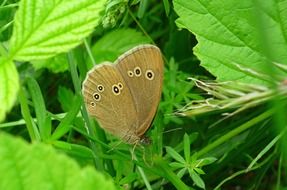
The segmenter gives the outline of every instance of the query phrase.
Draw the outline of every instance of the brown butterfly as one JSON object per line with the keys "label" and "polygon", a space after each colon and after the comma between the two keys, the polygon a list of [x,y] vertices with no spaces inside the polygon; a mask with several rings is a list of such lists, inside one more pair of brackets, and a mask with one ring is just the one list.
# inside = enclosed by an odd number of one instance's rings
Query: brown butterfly
{"label": "brown butterfly", "polygon": [[136,144],[142,139],[144,134],[150,126],[156,112],[160,100],[163,80],[163,61],[160,49],[153,45],[140,45],[133,48],[122,55],[113,63],[107,62],[97,65],[89,71],[86,78],[83,83],[83,87],[82,91],[88,112],[91,116],[96,118],[102,128],[114,135],[131,144]]}

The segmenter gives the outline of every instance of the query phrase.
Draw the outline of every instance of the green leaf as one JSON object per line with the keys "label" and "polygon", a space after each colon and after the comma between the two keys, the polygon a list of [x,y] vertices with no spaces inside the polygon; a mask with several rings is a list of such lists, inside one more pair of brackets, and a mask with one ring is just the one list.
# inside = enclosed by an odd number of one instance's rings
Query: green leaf
{"label": "green leaf", "polygon": [[184,168],[186,165],[183,163],[175,162],[171,162],[169,165],[174,169]]}
{"label": "green leaf", "polygon": [[164,7],[166,15],[168,16],[170,12],[170,5],[168,0],[163,0]]}
{"label": "green leaf", "polygon": [[175,187],[177,189],[184,190],[191,189],[181,180],[180,179],[172,170],[167,163],[163,159],[158,157],[159,158],[154,160],[155,165],[154,165],[157,169],[158,171],[163,173],[164,178],[165,178],[171,182]]}
{"label": "green leaf", "polygon": [[65,152],[72,155],[83,158],[94,158],[94,156],[92,150],[87,147],[80,145],[76,144],[68,143],[64,141],[53,141],[52,143],[56,148],[60,149]]}
{"label": "green leaf", "polygon": [[[17,3],[9,2],[12,3],[8,6],[3,6],[5,1],[1,1],[0,12],[0,41],[3,42],[8,41],[11,35],[12,29],[12,24],[14,15],[14,11],[11,11],[11,9],[15,8],[17,5]],[[7,0],[6,3],[8,2]]]}
{"label": "green leaf", "polygon": [[180,170],[179,171],[177,174],[178,177],[181,178],[183,177],[187,169],[185,168],[183,168]]}
{"label": "green leaf", "polygon": [[197,160],[198,164],[197,162],[196,167],[200,167],[211,164],[212,163],[216,161],[218,159],[214,157],[207,157],[202,159]]}
{"label": "green leaf", "polygon": [[144,15],[148,6],[148,0],[141,0],[140,3],[137,15],[139,18],[142,18]]}
{"label": "green leaf", "polygon": [[120,55],[126,51],[137,45],[141,44],[148,43],[150,42],[148,38],[142,35],[142,33],[135,31],[137,30],[131,29],[119,29],[111,32],[107,34],[96,42],[92,48],[92,51],[94,56],[97,63],[100,63],[104,61],[113,61]]}
{"label": "green leaf", "polygon": [[193,168],[195,172],[196,172],[201,175],[205,174],[205,173],[202,169],[198,168]]}
{"label": "green leaf", "polygon": [[60,54],[51,58],[42,60],[34,61],[31,62],[31,63],[34,67],[36,70],[44,68],[46,68],[52,72],[54,73],[58,73],[63,72],[68,70],[68,64],[67,55],[65,54]]}
{"label": "green leaf", "polygon": [[21,115],[22,115],[25,122],[23,123],[25,124],[29,134],[30,138],[32,141],[32,142],[36,140],[36,141],[40,141],[41,139],[39,129],[38,129],[32,116],[31,115],[30,110],[28,104],[28,100],[26,97],[23,87],[20,87],[19,90],[19,101],[21,108]]}
{"label": "green leaf", "polygon": [[[272,54],[270,62],[287,63],[287,45],[285,35],[287,32],[286,22],[287,18],[287,4],[280,1],[261,1],[259,6],[253,6],[254,1],[246,0],[239,1],[235,0],[222,1],[222,0],[205,1],[197,0],[193,1],[179,0],[174,0],[174,8],[180,18],[175,21],[179,27],[187,29],[196,35],[198,45],[194,48],[194,52],[201,61],[202,66],[203,66],[221,81],[234,80],[238,80],[242,82],[253,83],[263,83],[263,81],[247,72],[234,68],[234,64],[241,65],[263,74],[268,72],[265,65],[267,57],[263,52],[264,48],[260,39],[262,34],[266,34],[268,38],[272,39],[272,42],[268,48]],[[261,18],[264,29],[258,32],[256,26],[261,23],[257,20]]]}
{"label": "green leaf", "polygon": [[73,104],[70,111],[67,114],[63,119],[59,125],[57,127],[52,135],[51,139],[54,140],[56,140],[60,138],[69,131],[72,127],[71,123],[73,122],[77,115],[81,107],[81,100],[79,96],[76,96],[73,100]]}
{"label": "green leaf", "polygon": [[34,78],[29,77],[27,81],[29,90],[30,93],[32,98],[33,104],[35,110],[37,121],[38,126],[41,137],[44,140],[49,138],[51,134],[51,124],[49,121],[49,119],[46,112],[46,108],[44,100],[42,95],[41,90],[37,82]]}
{"label": "green leaf", "polygon": [[199,187],[205,189],[205,184],[204,182],[198,174],[193,170],[190,169],[188,170],[191,177],[194,183]]}
{"label": "green leaf", "polygon": [[9,112],[13,106],[16,100],[18,91],[19,89],[19,78],[18,73],[15,66],[13,62],[6,59],[2,57],[0,57],[0,100],[1,104],[0,109],[0,122],[4,120],[6,112]]}
{"label": "green leaf", "polygon": [[184,136],[184,153],[185,159],[188,163],[190,159],[190,143],[188,134],[185,133]]}
{"label": "green leaf", "polygon": [[11,55],[13,59],[24,61],[44,59],[69,50],[82,42],[82,40],[90,34],[98,23],[100,18],[99,13],[103,10],[104,6],[105,0],[53,0],[55,1],[47,0],[40,1],[36,0],[21,0],[19,6],[19,8],[15,16],[13,32],[10,43],[11,51]]}
{"label": "green leaf", "polygon": [[137,180],[138,176],[138,174],[136,173],[129,173],[128,175],[122,178],[119,182],[120,185],[129,184],[130,184]]}
{"label": "green leaf", "polygon": [[97,189],[106,190],[113,190],[115,188],[111,180],[107,179],[100,173],[96,171],[91,167],[80,168],[74,161],[65,155],[59,153],[50,146],[38,143],[29,145],[22,140],[3,133],[0,133],[0,177],[1,177],[0,184],[0,189],[4,189],[15,190],[19,189],[26,190],[52,189],[71,190],[80,190],[78,189],[89,190]]}
{"label": "green leaf", "polygon": [[67,87],[60,86],[58,89],[57,98],[58,96],[58,101],[60,102],[61,106],[62,109],[66,112],[67,112],[71,109],[72,105],[71,104],[71,100],[73,100],[75,96],[71,89],[65,88]]}
{"label": "green leaf", "polygon": [[181,163],[185,163],[185,161],[183,157],[172,148],[167,146],[166,149],[167,153],[173,158],[177,161]]}

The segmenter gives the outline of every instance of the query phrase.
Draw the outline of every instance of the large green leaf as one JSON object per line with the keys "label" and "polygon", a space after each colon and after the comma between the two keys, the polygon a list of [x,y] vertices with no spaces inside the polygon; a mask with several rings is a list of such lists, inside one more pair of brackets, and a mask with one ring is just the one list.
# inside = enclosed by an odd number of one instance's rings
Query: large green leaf
{"label": "large green leaf", "polygon": [[65,52],[79,44],[83,39],[92,32],[93,28],[97,25],[100,18],[99,13],[104,7],[105,0],[25,0],[21,0],[18,11],[17,11],[14,22],[13,34],[10,42],[11,54],[12,58],[18,60],[25,61],[42,59],[50,57],[62,52]]}
{"label": "large green leaf", "polygon": [[15,66],[13,62],[6,59],[2,57],[0,57],[0,104],[1,102],[0,111],[0,122],[4,120],[6,112],[10,111],[10,110],[15,102],[19,88],[19,78],[18,73]]}
{"label": "large green leaf", "polygon": [[[221,81],[232,80],[239,80],[243,82],[262,83],[259,78],[248,74],[248,72],[242,72],[248,68],[260,73],[267,73],[264,63],[267,58],[263,50],[265,48],[262,44],[269,39],[272,40],[268,49],[273,53],[270,62],[275,62],[287,64],[287,40],[286,36],[287,32],[287,0],[282,0],[276,1],[272,0],[266,1],[260,1],[260,6],[254,6],[255,1],[245,0],[240,1],[234,0],[195,0],[191,1],[181,0],[174,0],[174,7],[179,17],[176,22],[179,27],[187,29],[196,35],[199,44],[193,49],[195,53],[201,61],[201,64]],[[258,30],[260,23],[263,28],[260,32]],[[239,69],[233,65],[240,65],[243,69]],[[259,40],[265,35],[266,39]]]}
{"label": "large green leaf", "polygon": [[151,41],[145,36],[143,36],[143,34],[133,29],[119,29],[111,32],[107,34],[96,42],[92,48],[92,51],[94,56],[97,63],[100,63],[104,61],[113,61],[120,55],[131,48],[135,46],[141,44],[148,43]]}
{"label": "large green leaf", "polygon": [[63,72],[67,70],[68,70],[68,62],[67,55],[65,54],[61,54],[57,55],[48,59],[39,60],[35,61],[32,61],[31,63],[36,70],[44,68],[46,68],[52,72],[57,73]]}
{"label": "large green leaf", "polygon": [[115,188],[111,180],[106,179],[102,174],[90,167],[80,168],[75,161],[64,155],[57,152],[50,146],[38,143],[29,145],[22,140],[3,133],[0,133],[0,179],[0,189],[11,190],[16,190],[20,189],[25,190],[66,190],[92,190],[96,189],[107,190],[113,190]]}

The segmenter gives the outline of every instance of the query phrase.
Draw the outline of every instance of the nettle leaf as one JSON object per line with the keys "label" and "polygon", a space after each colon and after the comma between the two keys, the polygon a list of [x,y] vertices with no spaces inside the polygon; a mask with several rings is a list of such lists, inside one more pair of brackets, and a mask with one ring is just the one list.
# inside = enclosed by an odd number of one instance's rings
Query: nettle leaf
{"label": "nettle leaf", "polygon": [[105,61],[113,61],[120,55],[126,51],[137,45],[141,44],[150,43],[150,40],[141,33],[133,29],[119,29],[111,32],[107,34],[97,41],[92,48],[92,51],[96,61],[98,63]]}
{"label": "nettle leaf", "polygon": [[97,172],[91,167],[80,168],[74,161],[65,155],[57,152],[50,146],[43,144],[37,143],[30,145],[18,138],[13,137],[7,134],[0,133],[0,179],[0,189],[8,189],[37,190],[42,189],[75,190],[95,190],[93,189],[111,190],[115,189],[114,185],[111,180],[106,179],[101,173]]}
{"label": "nettle leaf", "polygon": [[21,0],[14,21],[13,33],[10,41],[11,55],[14,59],[24,61],[36,60],[48,58],[60,53],[65,52],[81,43],[84,38],[92,32],[94,27],[98,24],[100,17],[100,11],[103,11],[105,0],[40,0],[42,1],[34,0]]}
{"label": "nettle leaf", "polygon": [[[176,22],[179,27],[187,29],[196,35],[199,44],[194,48],[194,52],[201,61],[202,66],[203,66],[221,81],[236,80],[243,82],[254,83],[263,83],[263,81],[257,77],[251,75],[251,72],[248,73],[234,67],[234,65],[241,65],[245,68],[249,68],[260,73],[266,73],[267,68],[264,68],[264,64],[267,58],[263,50],[262,41],[259,35],[266,34],[268,38],[272,40],[268,49],[272,51],[272,60],[269,61],[287,64],[287,45],[286,40],[287,26],[286,22],[287,18],[287,5],[286,0],[274,1],[260,1],[260,5],[255,8],[254,1],[246,0],[239,1],[235,0],[221,1],[223,0],[196,0],[192,1],[180,0],[174,0],[174,7],[179,17]],[[262,21],[263,30],[258,32],[258,22],[260,25],[259,17]]]}
{"label": "nettle leaf", "polygon": [[10,111],[15,102],[17,97],[17,93],[19,89],[19,78],[18,73],[15,66],[13,62],[6,59],[2,57],[0,57],[0,100],[1,104],[0,109],[0,122],[4,120],[6,112]]}

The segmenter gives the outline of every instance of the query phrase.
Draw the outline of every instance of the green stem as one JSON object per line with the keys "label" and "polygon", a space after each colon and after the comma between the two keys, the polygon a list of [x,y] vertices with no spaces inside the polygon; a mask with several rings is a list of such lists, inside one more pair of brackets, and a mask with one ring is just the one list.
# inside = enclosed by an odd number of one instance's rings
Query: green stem
{"label": "green stem", "polygon": [[[23,119],[19,119],[21,120],[9,122],[3,123],[0,124],[0,128],[16,127],[17,126],[23,125],[27,122]],[[48,112],[49,116],[53,117],[51,119],[52,121],[56,120],[57,121],[61,121],[61,119],[63,119],[66,115],[66,113],[54,114],[49,113]],[[37,119],[36,118],[32,118],[33,122],[37,122]]]}
{"label": "green stem", "polygon": [[[76,94],[80,94],[81,90],[81,86],[80,85],[81,83],[77,73],[76,64],[73,57],[72,53],[68,53],[68,60],[71,74],[73,83],[75,90]],[[104,168],[103,164],[99,158],[96,153],[100,151],[101,150],[100,147],[95,144],[94,141],[90,140],[91,149],[93,150],[94,156],[95,166],[96,164],[97,169],[102,170],[104,170]],[[86,122],[86,128],[88,135],[90,135],[93,137],[97,136],[95,134],[94,128],[91,124],[90,120],[89,120],[87,112],[84,106],[82,106],[82,110],[81,111],[84,118]],[[83,100],[82,98],[82,105],[84,105]]]}
{"label": "green stem", "polygon": [[138,21],[128,7],[127,11],[128,9],[128,12],[132,18],[136,23],[139,27],[140,29],[144,34],[148,39],[149,37],[149,39],[154,45],[155,43],[153,40],[148,34],[142,26],[139,21]]}
{"label": "green stem", "polygon": [[283,154],[281,153],[280,155],[278,167],[277,177],[276,184],[276,190],[280,190],[281,188],[281,174],[282,168]]}
{"label": "green stem", "polygon": [[[100,141],[107,142],[105,134],[99,127],[100,126],[95,126],[95,124],[94,122],[90,122],[87,111],[86,110],[84,102],[82,102],[82,114],[87,124],[88,128],[96,129],[97,134],[96,132],[91,133],[97,135],[97,139],[102,140]],[[90,59],[91,60],[93,65],[95,66],[96,64],[96,62],[93,55],[89,44],[85,38],[84,43],[84,44]],[[108,160],[105,160],[106,165],[109,172],[112,176],[116,173],[115,172],[112,161]],[[103,146],[100,147],[103,153],[103,150],[107,151],[107,149]],[[89,129],[88,131],[90,131]],[[89,127],[90,126],[92,127]]]}
{"label": "green stem", "polygon": [[259,168],[262,168],[265,164],[269,162],[269,163],[273,163],[269,160],[271,160],[275,157],[275,153],[274,152],[268,156],[265,160],[260,163],[257,163],[259,164],[253,166],[253,167],[249,169],[245,169],[238,171],[234,173],[228,177],[226,178],[217,185],[214,189],[215,190],[221,189],[219,188],[225,183],[231,180],[240,175],[245,174],[248,172],[250,172]]}
{"label": "green stem", "polygon": [[93,65],[95,66],[96,64],[96,62],[93,55],[90,47],[86,39],[84,40],[84,44],[90,59],[91,60]]}
{"label": "green stem", "polygon": [[207,153],[221,144],[225,142],[229,139],[230,139],[248,129],[259,122],[260,122],[271,116],[274,112],[274,110],[273,109],[269,109],[269,110],[254,118],[245,123],[238,127],[226,134],[221,137],[205,147],[199,151],[196,155],[197,157],[201,157],[203,155]]}

